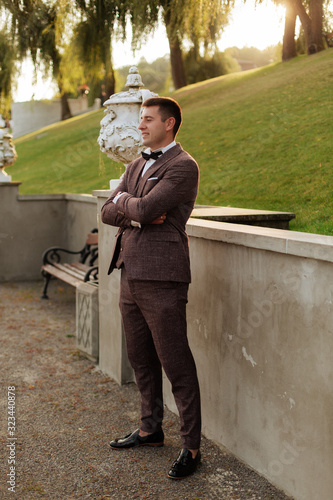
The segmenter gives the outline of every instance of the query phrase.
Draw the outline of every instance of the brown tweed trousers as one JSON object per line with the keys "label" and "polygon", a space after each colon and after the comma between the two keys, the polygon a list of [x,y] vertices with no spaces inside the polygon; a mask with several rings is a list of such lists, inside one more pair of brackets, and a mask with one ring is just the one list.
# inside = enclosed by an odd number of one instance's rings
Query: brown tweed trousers
{"label": "brown tweed trousers", "polygon": [[[151,433],[161,429],[163,417],[162,366],[170,381],[180,416],[181,427],[180,431],[184,448],[197,449],[200,445],[201,424],[200,395],[195,363],[187,339],[186,309],[188,288],[191,279],[188,242],[185,226],[193,208],[197,194],[199,173],[195,160],[177,144],[159,157],[142,177],[145,160],[139,158],[129,165],[118,187],[103,206],[101,216],[104,223],[119,227],[109,269],[110,274],[114,268],[122,268],[120,303],[129,360],[134,370],[141,397],[141,430]],[[163,224],[150,224],[165,212],[166,218]],[[125,193],[114,204],[113,200],[120,191]],[[131,221],[139,222],[141,227],[132,227]]]}

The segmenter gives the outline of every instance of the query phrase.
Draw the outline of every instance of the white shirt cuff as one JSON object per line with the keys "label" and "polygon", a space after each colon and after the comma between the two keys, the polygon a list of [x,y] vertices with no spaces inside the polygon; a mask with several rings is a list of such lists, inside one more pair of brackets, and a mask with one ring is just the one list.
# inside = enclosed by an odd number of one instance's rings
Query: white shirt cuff
{"label": "white shirt cuff", "polygon": [[119,198],[124,194],[127,194],[124,192],[120,192],[122,193],[117,194],[113,200],[112,199],[113,203],[114,203],[116,204]]}

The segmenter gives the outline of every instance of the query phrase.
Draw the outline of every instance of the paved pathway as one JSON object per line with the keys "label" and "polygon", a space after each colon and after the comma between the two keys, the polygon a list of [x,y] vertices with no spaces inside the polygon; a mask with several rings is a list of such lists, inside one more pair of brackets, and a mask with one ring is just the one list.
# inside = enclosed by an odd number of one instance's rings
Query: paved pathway
{"label": "paved pathway", "polygon": [[[179,453],[178,418],[167,410],[164,427],[166,437],[165,446],[157,449],[143,448],[126,451],[110,450],[108,443],[111,437],[121,436],[138,426],[139,397],[136,386],[131,384],[120,387],[97,369],[93,363],[80,355],[75,344],[75,291],[67,285],[51,283],[49,301],[40,300],[42,283],[0,283],[0,359],[1,471],[0,499],[46,499],[50,500],[89,499],[99,500],[106,499],[202,500],[215,499],[288,499],[285,495],[245,465],[204,437],[202,447],[203,461],[196,474],[182,481],[171,481],[166,475],[171,463]],[[10,409],[15,403],[15,432],[12,427],[14,418],[9,419],[10,431],[7,424],[8,386],[15,395],[10,397]]]}

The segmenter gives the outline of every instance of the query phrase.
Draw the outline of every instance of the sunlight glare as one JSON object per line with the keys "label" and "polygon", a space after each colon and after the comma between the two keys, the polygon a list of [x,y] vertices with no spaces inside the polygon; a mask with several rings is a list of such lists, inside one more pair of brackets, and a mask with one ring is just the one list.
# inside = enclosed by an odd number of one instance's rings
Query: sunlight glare
{"label": "sunlight glare", "polygon": [[229,24],[224,31],[218,46],[222,51],[229,47],[235,46],[239,48],[246,47],[255,47],[262,50],[269,46],[276,45],[283,40],[285,11],[284,7],[275,5],[271,1],[267,0],[256,6],[254,0],[247,0],[245,4],[242,0],[236,0],[234,9],[232,11]]}

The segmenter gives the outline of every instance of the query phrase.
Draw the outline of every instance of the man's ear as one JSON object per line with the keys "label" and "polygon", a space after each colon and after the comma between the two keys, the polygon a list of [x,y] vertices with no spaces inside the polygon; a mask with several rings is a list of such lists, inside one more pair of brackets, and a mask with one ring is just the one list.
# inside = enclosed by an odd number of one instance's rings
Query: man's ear
{"label": "man's ear", "polygon": [[174,126],[176,121],[174,117],[170,117],[166,119],[166,130],[168,131],[173,130]]}

